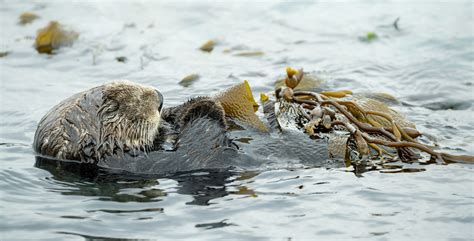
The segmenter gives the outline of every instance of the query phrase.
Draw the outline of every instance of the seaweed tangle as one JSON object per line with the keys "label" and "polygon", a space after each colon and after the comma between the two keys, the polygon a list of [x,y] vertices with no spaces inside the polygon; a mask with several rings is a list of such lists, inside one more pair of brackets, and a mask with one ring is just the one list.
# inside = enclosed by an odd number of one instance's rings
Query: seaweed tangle
{"label": "seaweed tangle", "polygon": [[469,163],[474,164],[474,157],[463,155],[455,155],[439,152],[427,145],[420,143],[417,139],[421,134],[415,127],[415,125],[407,121],[398,113],[381,102],[371,99],[362,99],[352,95],[352,91],[318,92],[294,90],[302,80],[304,74],[303,69],[297,70],[288,67],[286,73],[285,86],[276,89],[275,94],[281,115],[291,109],[297,112],[297,124],[312,138],[322,138],[329,135],[343,137],[343,145],[337,145],[337,152],[341,153],[348,166],[357,161],[372,159],[379,160],[384,159],[399,160],[410,163],[421,159],[420,153],[425,153],[429,155],[431,163],[445,164],[454,162]]}

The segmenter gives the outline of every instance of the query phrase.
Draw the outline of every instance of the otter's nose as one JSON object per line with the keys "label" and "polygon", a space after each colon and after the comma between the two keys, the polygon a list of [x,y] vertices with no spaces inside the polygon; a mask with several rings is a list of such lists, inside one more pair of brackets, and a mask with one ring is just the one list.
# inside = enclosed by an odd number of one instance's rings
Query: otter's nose
{"label": "otter's nose", "polygon": [[158,110],[161,111],[163,106],[164,99],[162,94],[157,90],[155,90],[157,94],[159,100],[157,101],[159,101],[159,105]]}

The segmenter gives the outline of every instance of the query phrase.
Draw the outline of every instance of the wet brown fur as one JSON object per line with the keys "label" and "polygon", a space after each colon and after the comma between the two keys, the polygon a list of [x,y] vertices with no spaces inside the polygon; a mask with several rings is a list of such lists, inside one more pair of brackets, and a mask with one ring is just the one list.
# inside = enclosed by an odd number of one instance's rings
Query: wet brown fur
{"label": "wet brown fur", "polygon": [[160,94],[153,88],[141,85],[128,81],[115,81],[77,94],[63,101],[51,109],[42,119],[35,134],[34,149],[40,154],[64,160],[77,160],[87,163],[94,163],[109,155],[117,155],[136,150],[145,151],[153,146],[153,141],[158,132],[158,128],[160,121],[160,110],[163,101]]}
{"label": "wet brown fur", "polygon": [[168,108],[163,110],[162,119],[170,123],[175,123],[177,129],[184,127],[185,124],[190,122],[195,119],[202,118],[208,118],[212,120],[216,120],[222,128],[226,129],[227,125],[225,117],[225,112],[223,108],[219,102],[209,97],[197,97],[188,101],[181,105],[174,107]]}

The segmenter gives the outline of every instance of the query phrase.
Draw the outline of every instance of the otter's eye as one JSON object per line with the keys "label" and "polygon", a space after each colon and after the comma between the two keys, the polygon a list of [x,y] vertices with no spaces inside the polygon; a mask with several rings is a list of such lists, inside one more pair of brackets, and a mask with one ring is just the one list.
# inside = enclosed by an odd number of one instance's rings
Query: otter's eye
{"label": "otter's eye", "polygon": [[159,105],[158,109],[160,112],[163,106],[164,99],[161,93],[157,90],[155,90],[157,94],[159,101]]}

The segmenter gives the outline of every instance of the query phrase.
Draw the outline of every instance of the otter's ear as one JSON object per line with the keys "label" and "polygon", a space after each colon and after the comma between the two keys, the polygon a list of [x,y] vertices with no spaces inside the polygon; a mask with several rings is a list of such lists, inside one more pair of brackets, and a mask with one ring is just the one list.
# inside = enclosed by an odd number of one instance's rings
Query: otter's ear
{"label": "otter's ear", "polygon": [[117,101],[110,99],[105,101],[104,101],[98,110],[98,116],[102,117],[102,118],[106,119],[108,118],[106,117],[115,112],[119,109],[119,104]]}

